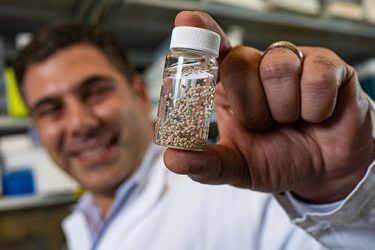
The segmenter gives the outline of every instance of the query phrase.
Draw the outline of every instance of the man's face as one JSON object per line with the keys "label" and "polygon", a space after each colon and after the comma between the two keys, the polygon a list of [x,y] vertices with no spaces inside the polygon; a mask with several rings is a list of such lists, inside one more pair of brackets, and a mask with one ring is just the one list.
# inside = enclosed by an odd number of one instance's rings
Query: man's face
{"label": "man's face", "polygon": [[62,49],[42,62],[33,64],[26,70],[24,80],[24,88],[26,99],[38,128],[42,142],[51,157],[60,167],[74,178],[85,188],[95,193],[103,193],[112,192],[133,172],[140,162],[152,138],[152,128],[148,118],[150,106],[141,78],[134,77],[132,84],[114,67],[106,56],[98,49],[89,45],[81,44]]}

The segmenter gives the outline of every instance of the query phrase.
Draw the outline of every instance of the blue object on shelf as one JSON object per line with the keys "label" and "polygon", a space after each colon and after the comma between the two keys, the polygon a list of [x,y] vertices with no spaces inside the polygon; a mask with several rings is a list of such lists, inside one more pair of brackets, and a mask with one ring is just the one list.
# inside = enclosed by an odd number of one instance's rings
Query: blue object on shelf
{"label": "blue object on shelf", "polygon": [[33,194],[35,192],[35,188],[33,175],[32,170],[28,169],[22,169],[18,170],[14,170],[4,173],[3,178],[3,194],[8,196]]}

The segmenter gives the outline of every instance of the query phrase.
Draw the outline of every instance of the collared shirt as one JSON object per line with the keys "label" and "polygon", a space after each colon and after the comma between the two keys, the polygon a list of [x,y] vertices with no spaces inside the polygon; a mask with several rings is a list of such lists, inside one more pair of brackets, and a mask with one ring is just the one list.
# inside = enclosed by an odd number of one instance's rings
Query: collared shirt
{"label": "collared shirt", "polygon": [[151,167],[153,162],[156,158],[162,151],[160,147],[153,144],[151,144],[146,152],[145,156],[142,162],[133,175],[121,184],[115,193],[115,197],[108,214],[105,218],[102,217],[100,209],[97,206],[94,201],[93,195],[89,193],[82,197],[78,203],[75,209],[82,211],[85,216],[89,228],[92,241],[92,249],[96,249],[98,244],[105,233],[106,229],[111,222],[116,216],[119,211],[126,203],[132,192],[147,174]]}

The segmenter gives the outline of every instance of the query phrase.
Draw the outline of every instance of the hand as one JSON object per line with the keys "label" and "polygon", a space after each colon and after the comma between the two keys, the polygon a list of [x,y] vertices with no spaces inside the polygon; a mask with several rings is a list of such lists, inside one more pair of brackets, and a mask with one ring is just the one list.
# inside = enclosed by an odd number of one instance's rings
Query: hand
{"label": "hand", "polygon": [[204,13],[183,11],[176,16],[175,25],[195,26],[212,30],[220,34],[222,39],[220,50],[220,81],[217,86],[215,101],[220,137],[220,141],[215,145],[208,145],[204,152],[195,152],[169,149],[165,152],[164,159],[166,166],[174,172],[187,175],[199,182],[213,184],[229,184],[239,187],[268,192],[280,192],[288,190],[307,201],[319,203],[335,201],[346,197],[363,177],[368,167],[375,157],[375,147],[371,134],[372,130],[369,103],[360,87],[354,70],[331,51],[323,48],[299,47],[305,56],[303,62],[288,48],[275,48],[264,54],[256,49],[248,47],[232,48],[222,30],[210,16]]}

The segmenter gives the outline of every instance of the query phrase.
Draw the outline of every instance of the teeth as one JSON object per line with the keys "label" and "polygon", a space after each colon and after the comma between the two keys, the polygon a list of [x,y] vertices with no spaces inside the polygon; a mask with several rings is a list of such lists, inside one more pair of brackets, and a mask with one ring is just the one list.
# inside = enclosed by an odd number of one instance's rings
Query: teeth
{"label": "teeth", "polygon": [[106,146],[99,146],[89,150],[85,150],[85,151],[79,154],[84,157],[89,157],[96,156],[102,153],[106,148]]}

